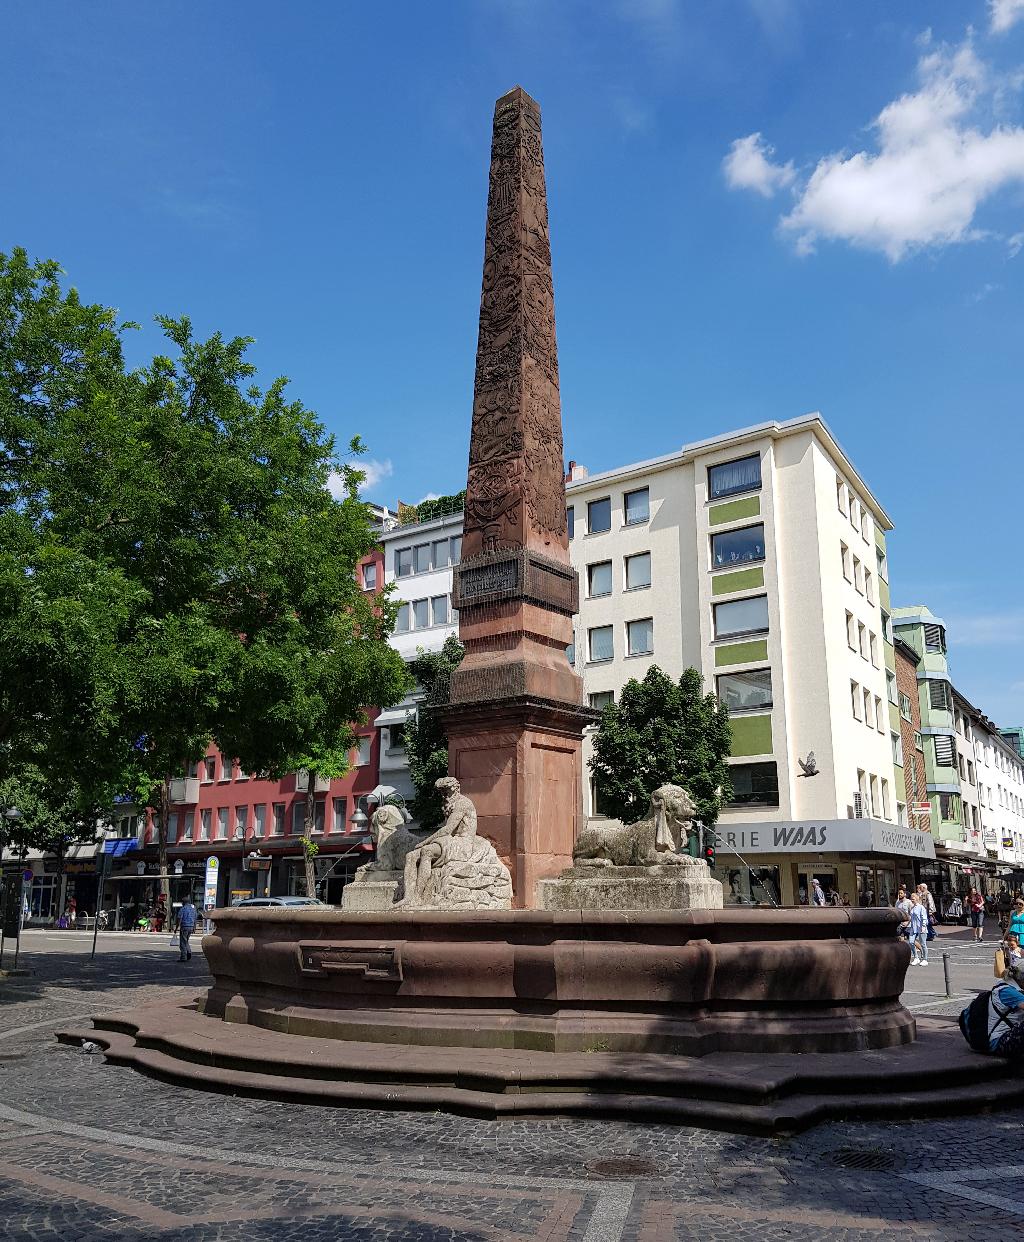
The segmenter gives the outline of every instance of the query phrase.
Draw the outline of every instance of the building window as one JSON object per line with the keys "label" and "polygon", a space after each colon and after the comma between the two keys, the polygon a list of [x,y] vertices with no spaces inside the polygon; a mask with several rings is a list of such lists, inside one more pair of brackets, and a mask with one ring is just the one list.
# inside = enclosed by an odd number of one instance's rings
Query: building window
{"label": "building window", "polygon": [[235,811],[235,822],[234,833],[244,839],[246,831],[248,827],[248,806],[236,806]]}
{"label": "building window", "polygon": [[186,811],[184,815],[184,819],[182,831],[182,840],[192,840],[194,831],[194,811]]}
{"label": "building window", "polygon": [[396,614],[395,633],[403,633],[408,632],[410,628],[410,608],[408,603],[403,603],[398,606]]}
{"label": "building window", "polygon": [[431,598],[431,616],[432,624],[436,626],[440,625],[444,625],[448,623],[448,597],[444,595]]}
{"label": "building window", "polygon": [[361,735],[356,738],[355,753],[355,762],[354,766],[365,766],[370,763],[371,751],[371,739],[370,735]]}
{"label": "building window", "polygon": [[265,835],[266,819],[266,804],[261,804],[254,807],[254,818],[253,837],[261,838]]}
{"label": "building window", "polygon": [[417,573],[428,572],[431,568],[431,546],[428,542],[423,544],[417,545],[413,548],[414,570]]}
{"label": "building window", "polygon": [[388,746],[389,752],[405,750],[406,744],[406,723],[395,723],[389,727],[389,733]]}
{"label": "building window", "polygon": [[767,595],[760,595],[749,598],[731,601],[714,605],[714,625],[715,637],[719,638],[767,632],[769,627]]}
{"label": "building window", "polygon": [[207,808],[200,811],[200,833],[199,840],[204,841],[208,841],[210,837],[211,816],[212,816],[211,810]]}
{"label": "building window", "polygon": [[973,785],[975,784],[975,769],[972,762],[969,758],[967,761],[967,778],[969,783]]}
{"label": "building window", "polygon": [[413,626],[416,630],[429,627],[429,601],[425,599],[413,601],[412,606],[412,612]]}
{"label": "building window", "polygon": [[846,620],[846,628],[848,645],[851,650],[857,652],[856,624],[854,615],[847,610],[845,614]]}
{"label": "building window", "polygon": [[861,516],[861,534],[865,541],[870,542],[872,534],[872,519],[868,510],[862,507]]}
{"label": "building window", "polygon": [[347,831],[347,799],[343,797],[334,797],[332,801],[332,830],[336,833],[343,833]]}
{"label": "building window", "polygon": [[591,707],[602,711],[606,706],[614,702],[614,691],[591,692],[588,699]]}
{"label": "building window", "polygon": [[849,582],[853,581],[851,569],[849,548],[845,543],[841,543],[841,554],[842,570],[844,578]]}
{"label": "building window", "polygon": [[632,590],[651,587],[651,556],[649,552],[645,552],[625,557],[625,590]]}
{"label": "building window", "polygon": [[882,816],[887,820],[891,819],[891,806],[889,785],[887,779],[881,778]]}
{"label": "building window", "polygon": [[203,783],[210,783],[214,781],[216,776],[216,756],[206,756],[203,760]]}
{"label": "building window", "polygon": [[609,625],[589,629],[589,662],[603,662],[613,660],[614,654],[613,627]]}
{"label": "building window", "polygon": [[277,836],[283,835],[284,831],[285,807],[285,803],[273,803],[272,831],[272,835]]}
{"label": "building window", "polygon": [[411,548],[402,548],[395,551],[395,576],[398,578],[410,575],[413,571],[413,552]]}
{"label": "building window", "polygon": [[364,590],[375,590],[378,584],[377,577],[377,564],[374,562],[370,562],[362,566],[363,584]]}
{"label": "building window", "polygon": [[961,822],[960,805],[960,796],[952,793],[939,793],[940,818],[947,822]]}
{"label": "building window", "polygon": [[895,675],[891,672],[886,670],[887,693],[888,701],[895,705],[897,702],[897,684]]}
{"label": "building window", "polygon": [[611,506],[610,497],[588,502],[588,534],[608,532],[611,527]]}
{"label": "building window", "polygon": [[855,588],[859,593],[863,594],[864,590],[863,579],[863,568],[860,560],[855,555],[853,558],[853,581]]}
{"label": "building window", "polygon": [[902,737],[899,733],[893,732],[891,736],[893,759],[894,764],[902,767],[904,762],[903,755]]}
{"label": "building window", "polygon": [[874,720],[872,708],[872,697],[869,691],[865,688],[862,692],[863,696],[864,710],[864,723],[869,727],[874,727]]}
{"label": "building window", "polygon": [[839,510],[844,517],[848,517],[848,495],[845,483],[837,476],[836,482],[837,502]]}
{"label": "building window", "polygon": [[899,692],[899,708],[901,717],[907,721],[912,723],[912,706],[910,698],[905,692]]}
{"label": "building window", "polygon": [[891,621],[891,615],[882,609],[881,613],[883,638],[888,644],[893,644],[893,637]]}
{"label": "building window", "polygon": [[950,696],[948,683],[942,680],[932,679],[929,682],[929,694],[930,704],[933,709],[946,711],[950,710]]}
{"label": "building window", "polygon": [[575,666],[576,660],[576,646],[574,641],[565,648],[567,661],[570,666]]}
{"label": "building window", "polygon": [[849,517],[852,525],[859,530],[860,520],[860,505],[858,500],[851,495],[851,501],[849,513]]}
{"label": "building window", "polygon": [[228,827],[228,807],[218,808],[217,815],[217,839],[226,839]]}
{"label": "building window", "polygon": [[718,697],[727,707],[730,713],[761,709],[772,708],[773,701],[771,669],[760,669],[719,675],[716,680]]}
{"label": "building window", "polygon": [[653,618],[647,618],[627,622],[627,647],[628,655],[647,655],[653,653]]}
{"label": "building window", "polygon": [[591,776],[590,783],[590,792],[591,814],[594,817],[607,817],[607,809],[604,805],[599,784],[596,777]]}
{"label": "building window", "polygon": [[944,734],[932,736],[936,764],[940,766],[955,768],[955,743],[953,737]]}
{"label": "building window", "polygon": [[759,454],[708,467],[708,475],[710,496],[712,500],[744,492],[761,489],[761,462]]}
{"label": "building window", "polygon": [[460,563],[461,559],[462,535],[450,537],[450,561],[452,565],[456,565]]}
{"label": "building window", "polygon": [[712,535],[712,564],[714,568],[759,561],[765,558],[764,523],[754,525]]}
{"label": "building window", "polygon": [[868,659],[868,654],[866,636],[866,626],[862,623],[858,622],[857,628],[858,632],[858,650],[863,659]]}
{"label": "building window", "polygon": [[937,624],[924,624],[925,651],[929,652],[945,654],[946,650],[945,636],[943,627]]}
{"label": "building window", "polygon": [[730,805],[779,807],[779,799],[777,767],[775,762],[730,765],[729,771],[733,790]]}
{"label": "building window", "polygon": [[174,844],[177,838],[177,833],[179,818],[179,812],[172,812],[168,815],[166,827],[166,844]]}
{"label": "building window", "polygon": [[866,600],[873,605],[875,601],[873,580],[873,576],[869,571],[865,570],[864,577],[864,585]]}
{"label": "building window", "polygon": [[887,726],[887,722],[883,710],[883,705],[882,701],[879,697],[875,696],[874,700],[875,708],[875,713],[876,727],[879,732],[884,732]]}
{"label": "building window", "polygon": [[649,499],[649,490],[647,487],[624,493],[624,519],[626,525],[641,524],[648,521],[650,516]]}
{"label": "building window", "polygon": [[923,753],[924,747],[923,734],[919,731],[915,731],[914,737],[915,745],[915,749]]}
{"label": "building window", "polygon": [[319,834],[324,833],[325,823],[326,798],[315,799],[314,806],[314,819],[312,831]]}
{"label": "building window", "polygon": [[449,540],[447,538],[433,541],[431,557],[432,561],[432,568],[437,569],[447,568],[449,563]]}
{"label": "building window", "polygon": [[869,639],[870,660],[875,669],[880,667],[879,663],[877,637],[874,633],[869,631],[868,641]]}
{"label": "building window", "polygon": [[568,506],[566,512],[568,539],[571,540],[574,538],[574,506]]}
{"label": "building window", "polygon": [[305,800],[292,802],[292,812],[291,835],[298,836],[303,835],[305,818]]}
{"label": "building window", "polygon": [[592,598],[610,595],[612,591],[612,561],[604,561],[589,565],[587,570],[588,584],[588,595]]}
{"label": "building window", "polygon": [[888,582],[887,555],[882,549],[876,549],[877,573],[880,580]]}
{"label": "building window", "polygon": [[862,720],[862,704],[860,688],[857,682],[851,680],[850,684],[852,713],[854,718],[858,720]]}
{"label": "building window", "polygon": [[963,755],[958,753],[957,760],[957,766],[960,777],[962,781],[966,781],[966,773]]}

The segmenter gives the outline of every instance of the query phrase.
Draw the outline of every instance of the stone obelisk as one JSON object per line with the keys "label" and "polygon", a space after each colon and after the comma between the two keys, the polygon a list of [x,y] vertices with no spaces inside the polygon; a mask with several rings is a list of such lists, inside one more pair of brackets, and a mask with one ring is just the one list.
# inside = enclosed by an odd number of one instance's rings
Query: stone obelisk
{"label": "stone obelisk", "polygon": [[445,711],[450,769],[477,806],[480,831],[491,839],[512,872],[515,906],[535,906],[537,881],[568,867],[581,817],[581,741],[583,728],[595,715],[583,705],[582,683],[565,657],[578,604],[578,580],[569,562],[551,260],[539,106],[519,86],[497,101],[494,115],[482,288],[462,556],[452,592],[466,655],[451,684],[451,706]]}

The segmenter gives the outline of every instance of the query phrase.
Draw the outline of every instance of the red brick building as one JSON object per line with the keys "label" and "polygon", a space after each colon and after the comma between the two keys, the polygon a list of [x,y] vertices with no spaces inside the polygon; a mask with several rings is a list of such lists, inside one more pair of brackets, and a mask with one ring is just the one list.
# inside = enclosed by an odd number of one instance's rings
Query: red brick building
{"label": "red brick building", "polygon": [[922,831],[931,831],[930,815],[914,814],[914,804],[929,802],[923,750],[918,748],[921,739],[921,722],[917,670],[920,658],[916,651],[901,638],[895,637],[896,678],[900,717],[900,733],[909,825]]}

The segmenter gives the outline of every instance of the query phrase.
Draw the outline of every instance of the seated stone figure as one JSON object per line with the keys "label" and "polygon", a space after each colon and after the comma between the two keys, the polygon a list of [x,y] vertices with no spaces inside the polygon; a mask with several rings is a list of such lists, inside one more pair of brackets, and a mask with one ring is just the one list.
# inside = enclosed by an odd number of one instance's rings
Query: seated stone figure
{"label": "seated stone figure", "polygon": [[477,813],[470,799],[461,793],[459,782],[454,777],[443,777],[436,782],[436,787],[442,793],[445,824],[408,854],[405,859],[404,896],[399,904],[407,908],[464,909],[510,908],[512,891],[510,874],[489,841],[477,835]]}
{"label": "seated stone figure", "polygon": [[369,822],[369,832],[375,848],[375,858],[357,869],[356,878],[362,877],[374,872],[401,872],[404,868],[406,858],[410,851],[417,847],[421,841],[406,826],[405,817],[401,808],[384,802],[372,815]]}
{"label": "seated stone figure", "polygon": [[687,792],[680,787],[666,783],[651,794],[650,810],[648,816],[633,824],[604,826],[591,823],[581,832],[573,850],[573,866],[650,866],[694,863],[699,861],[682,851],[691,829],[695,808]]}

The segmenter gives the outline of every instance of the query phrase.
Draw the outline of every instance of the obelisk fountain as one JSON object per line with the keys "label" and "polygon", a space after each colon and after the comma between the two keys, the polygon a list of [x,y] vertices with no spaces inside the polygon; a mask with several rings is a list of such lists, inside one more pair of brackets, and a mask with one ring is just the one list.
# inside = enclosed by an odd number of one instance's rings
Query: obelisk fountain
{"label": "obelisk fountain", "polygon": [[451,683],[451,707],[445,712],[450,770],[477,806],[480,832],[493,842],[511,872],[516,907],[534,907],[537,881],[568,867],[581,817],[581,730],[595,715],[584,706],[582,682],[567,660],[578,603],[578,579],[569,562],[552,273],[539,105],[518,86],[496,102],[494,117],[462,558],[455,574],[453,601],[466,654]]}

